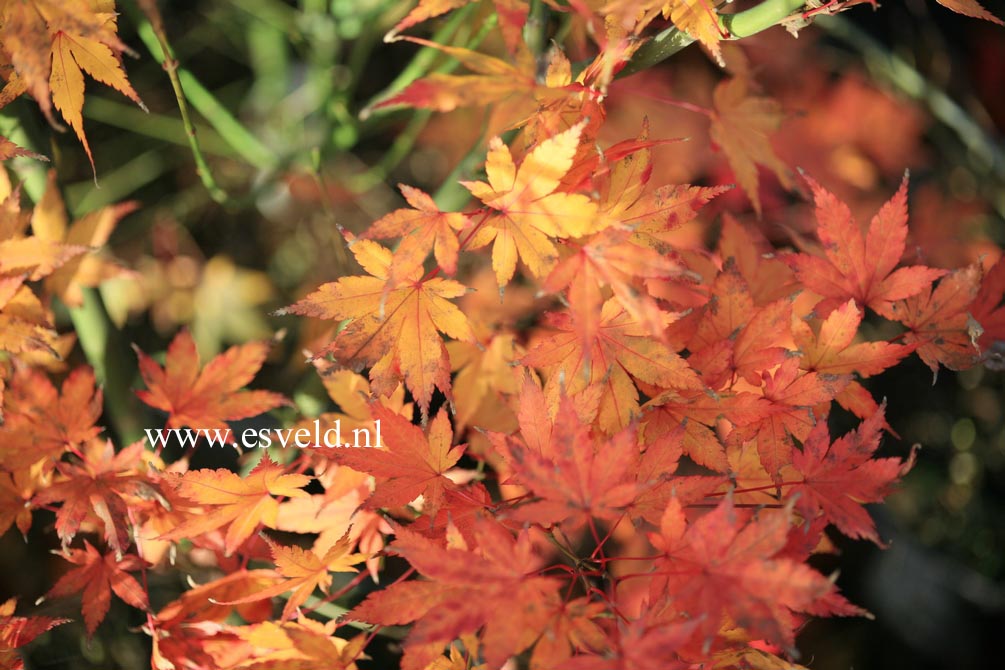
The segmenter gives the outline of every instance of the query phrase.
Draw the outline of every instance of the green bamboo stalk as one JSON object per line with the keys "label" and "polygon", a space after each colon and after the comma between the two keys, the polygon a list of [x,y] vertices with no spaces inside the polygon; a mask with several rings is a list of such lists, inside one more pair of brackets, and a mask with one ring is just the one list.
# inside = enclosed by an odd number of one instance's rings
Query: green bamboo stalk
{"label": "green bamboo stalk", "polygon": [[97,289],[83,288],[83,306],[68,309],[79,342],[89,363],[94,370],[96,379],[104,388],[104,405],[111,427],[123,445],[130,444],[144,437],[137,399],[129,388],[136,371],[134,359],[120,332],[112,323]]}
{"label": "green bamboo stalk", "polygon": [[[805,0],[766,0],[751,8],[735,14],[719,14],[719,21],[722,31],[730,35],[729,39],[741,39],[755,34],[774,26],[795,13],[805,5]],[[674,26],[658,34],[638,50],[627,65],[617,74],[618,78],[631,75],[660,63],[695,42],[694,38]]]}
{"label": "green bamboo stalk", "polygon": [[[160,114],[143,112],[131,104],[125,104],[106,98],[89,96],[84,107],[84,115],[88,118],[155,139],[183,146],[189,146],[189,138],[180,119]],[[236,154],[212,128],[197,128],[202,150],[208,154],[231,157]]]}

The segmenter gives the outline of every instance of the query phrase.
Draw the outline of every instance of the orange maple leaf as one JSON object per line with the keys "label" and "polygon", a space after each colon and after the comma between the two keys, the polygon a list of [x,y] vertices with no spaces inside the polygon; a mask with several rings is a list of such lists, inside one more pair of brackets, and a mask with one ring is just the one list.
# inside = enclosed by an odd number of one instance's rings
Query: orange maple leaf
{"label": "orange maple leaf", "polygon": [[287,474],[284,467],[275,463],[266,454],[255,468],[244,478],[233,472],[223,469],[190,471],[177,478],[177,492],[185,498],[209,510],[203,515],[195,514],[176,528],[163,535],[160,539],[173,540],[196,536],[228,525],[224,543],[225,555],[230,556],[261,524],[271,528],[276,528],[279,504],[273,496],[308,497],[307,493],[302,490],[313,478],[300,474]]}
{"label": "orange maple leaf", "polygon": [[1000,370],[1005,353],[1005,305],[1002,297],[1005,293],[1005,256],[1002,256],[983,278],[978,292],[970,308],[974,320],[979,326],[979,332],[974,331],[985,365]]}
{"label": "orange maple leaf", "polygon": [[[188,330],[181,330],[169,345],[163,368],[134,345],[139,361],[140,373],[148,389],[135,392],[146,405],[168,412],[166,428],[190,427],[195,429],[228,430],[225,421],[252,417],[289,402],[282,396],[273,392],[238,390],[250,382],[263,363],[268,353],[269,344],[265,342],[251,343],[232,347],[214,358],[202,368],[194,340]],[[226,435],[230,443],[235,441],[229,431]]]}
{"label": "orange maple leaf", "polygon": [[713,283],[711,297],[688,345],[688,349],[693,352],[688,364],[702,373],[703,380],[711,389],[719,389],[726,385],[731,386],[737,377],[745,379],[749,384],[760,385],[762,371],[772,369],[792,353],[786,346],[790,332],[791,314],[791,300],[783,298],[757,308],[746,282],[729,258],[724,268]]}
{"label": "orange maple leaf", "polygon": [[359,572],[354,566],[367,558],[364,554],[352,554],[348,553],[355,541],[347,534],[331,546],[322,557],[310,550],[295,546],[284,546],[269,542],[273,560],[278,571],[285,579],[279,583],[236,600],[220,603],[231,605],[241,604],[274,597],[293,590],[284,607],[281,617],[284,621],[291,618],[317,587],[326,592],[332,582],[332,572]]}
{"label": "orange maple leaf", "polygon": [[[891,318],[900,322],[910,330],[904,336],[904,343],[914,346],[917,354],[936,375],[940,364],[952,370],[961,370],[972,366],[980,356],[981,350],[980,338],[984,331],[982,322],[969,313],[977,311],[976,299],[980,291],[980,268],[976,264],[966,268],[955,271],[941,279],[936,287],[929,286],[916,295],[891,305]],[[992,325],[985,315],[980,314],[980,318]]]}
{"label": "orange maple leaf", "polygon": [[15,293],[24,280],[35,281],[45,278],[69,261],[87,250],[84,246],[64,244],[62,240],[52,240],[37,236],[25,234],[31,217],[21,210],[18,190],[5,197],[0,204],[0,283],[0,305],[15,298]]}
{"label": "orange maple leaf", "polygon": [[322,667],[328,670],[358,670],[355,661],[362,657],[365,645],[371,638],[365,634],[360,634],[349,640],[334,635],[334,631],[341,624],[336,619],[325,623],[303,617],[296,622],[288,621],[281,623],[269,621],[242,627],[236,627],[231,630],[243,643],[246,659],[230,667],[234,670],[314,670]]}
{"label": "orange maple leaf", "polygon": [[761,213],[757,164],[763,165],[773,171],[785,188],[792,188],[790,170],[776,155],[771,145],[769,135],[778,128],[783,117],[780,105],[770,98],[750,95],[751,81],[746,75],[740,75],[719,83],[713,94],[713,107],[710,135],[713,142],[719,146],[724,153],[740,185],[750,199],[759,217]]}
{"label": "orange maple leaf", "polygon": [[915,347],[883,342],[861,342],[853,345],[863,314],[853,299],[832,311],[816,330],[810,324],[801,320],[794,322],[792,326],[793,337],[801,355],[801,368],[808,371],[836,375],[856,373],[863,379],[877,374],[895,365],[912,351]]}
{"label": "orange maple leaf", "polygon": [[[566,395],[574,395],[593,385],[603,385],[598,421],[602,430],[612,433],[628,425],[639,414],[638,393],[633,378],[664,388],[697,390],[703,387],[695,371],[679,356],[666,345],[649,336],[648,328],[630,315],[617,299],[613,298],[604,303],[595,334],[584,347],[580,323],[570,313],[549,313],[548,323],[557,333],[540,341],[521,359],[521,363],[546,370],[549,376],[546,388],[550,398],[557,398],[560,386],[564,385]],[[668,315],[664,315],[664,324],[673,319]]]}
{"label": "orange maple leaf", "polygon": [[64,558],[77,566],[64,574],[46,594],[45,598],[66,596],[82,591],[83,616],[89,636],[93,634],[105,616],[110,606],[112,591],[127,604],[142,610],[148,610],[149,604],[147,593],[137,580],[127,573],[143,568],[143,561],[135,555],[117,557],[115,551],[103,555],[85,540],[85,549],[72,549]]}
{"label": "orange maple leaf", "polygon": [[394,253],[387,284],[391,289],[404,279],[420,270],[430,251],[434,251],[435,258],[440,268],[451,276],[456,272],[459,244],[456,232],[468,224],[468,218],[460,213],[441,212],[428,194],[418,189],[404,185],[398,185],[412,209],[398,209],[374,222],[361,237],[365,239],[383,239],[402,237]]}
{"label": "orange maple leaf", "polygon": [[426,417],[434,388],[438,388],[450,397],[450,364],[439,331],[459,340],[471,341],[475,339],[466,317],[449,299],[462,296],[467,290],[457,281],[436,277],[420,278],[421,268],[404,279],[398,287],[388,291],[386,285],[391,272],[392,252],[373,241],[357,240],[350,246],[356,259],[370,275],[346,277],[321,286],[313,293],[277,314],[295,314],[339,321],[352,319],[315,358],[331,353],[341,364],[371,364],[370,377],[373,391],[379,395],[390,395],[402,378]]}
{"label": "orange maple leaf", "polygon": [[50,169],[45,192],[32,212],[31,227],[36,238],[53,243],[65,244],[70,247],[88,248],[90,252],[73,258],[45,278],[45,288],[50,294],[59,296],[68,306],[79,307],[83,300],[82,287],[95,287],[104,280],[121,275],[126,275],[130,272],[93,252],[105,245],[120,220],[139,207],[137,202],[126,202],[107,206],[87,214],[71,223],[66,214],[66,207],[60,194],[55,171]]}
{"label": "orange maple leaf", "polygon": [[20,157],[29,157],[44,161],[48,161],[47,157],[42,156],[17,145],[6,137],[0,136],[0,161],[5,161],[11,158]]}
{"label": "orange maple leaf", "polygon": [[546,290],[557,292],[567,287],[570,310],[580,325],[585,347],[595,337],[607,287],[631,316],[643,325],[646,332],[654,338],[662,339],[665,331],[665,314],[659,308],[655,300],[639,285],[643,279],[663,279],[683,276],[687,271],[680,263],[654,250],[637,244],[632,238],[633,231],[621,228],[608,228],[592,236],[581,245],[569,243],[573,253],[559,262],[542,285]]}
{"label": "orange maple leaf", "polygon": [[248,570],[242,569],[201,585],[195,586],[181,594],[178,598],[164,606],[154,617],[159,630],[181,630],[192,623],[206,621],[223,622],[236,610],[244,621],[256,622],[268,619],[272,616],[272,604],[257,600],[235,607],[225,604],[269,587],[275,582],[278,573],[273,570]]}
{"label": "orange maple leaf", "polygon": [[[504,40],[511,53],[516,53],[522,41],[522,30],[528,16],[529,6],[527,0],[493,0],[494,5]],[[398,39],[401,32],[415,25],[472,3],[476,0],[419,0],[418,4],[385,35],[385,41],[392,41]]]}
{"label": "orange maple leaf", "polygon": [[[461,107],[490,105],[492,110],[491,132],[528,125],[529,134],[536,139],[548,137],[575,124],[580,118],[592,115],[595,128],[602,119],[605,110],[599,105],[600,93],[580,82],[586,77],[595,75],[588,68],[573,82],[570,61],[559,48],[550,49],[545,59],[546,71],[540,78],[538,60],[525,42],[517,24],[523,22],[525,15],[518,10],[509,11],[519,0],[497,0],[497,6],[505,4],[512,6],[501,13],[503,33],[512,56],[502,59],[459,47],[447,46],[414,37],[402,38],[428,48],[436,49],[459,62],[473,74],[460,75],[435,72],[411,83],[402,91],[374,105],[373,109],[402,106],[448,112]],[[362,113],[365,117],[372,108],[367,108]]]}
{"label": "orange maple leaf", "polygon": [[0,464],[13,471],[24,469],[43,459],[47,460],[46,467],[50,470],[65,451],[77,448],[98,435],[102,430],[95,425],[102,413],[103,393],[95,387],[95,378],[92,369],[83,365],[70,373],[64,381],[59,392],[43,372],[27,368],[18,369],[10,381],[10,387],[5,397],[6,421],[0,428],[0,437],[5,447],[0,454]]}
{"label": "orange maple leaf", "polygon": [[719,43],[725,36],[719,24],[719,17],[715,7],[715,3],[708,0],[669,0],[663,11],[664,16],[668,15],[673,24],[701,43],[709,51],[720,66],[725,64]]}
{"label": "orange maple leaf", "polygon": [[1005,23],[986,9],[976,0],[935,0],[941,5],[955,12],[969,16],[974,18],[983,19],[999,25],[1005,25]]}
{"label": "orange maple leaf", "polygon": [[815,308],[818,315],[825,317],[835,308],[850,299],[892,319],[891,303],[921,293],[936,279],[944,275],[946,271],[919,266],[896,269],[904,253],[907,230],[907,194],[908,178],[906,174],[899,189],[874,217],[865,236],[846,205],[810,178],[806,178],[815,198],[819,240],[823,245],[823,257],[801,253],[789,259],[799,278],[808,288],[826,299]]}
{"label": "orange maple leaf", "polygon": [[791,461],[794,448],[793,439],[802,440],[823,417],[814,412],[814,407],[829,403],[849,382],[850,376],[832,375],[801,371],[799,358],[788,358],[772,372],[763,372],[763,395],[770,405],[760,418],[732,431],[728,438],[734,443],[756,438],[758,454],[765,469],[771,476],[780,481],[779,470]]}

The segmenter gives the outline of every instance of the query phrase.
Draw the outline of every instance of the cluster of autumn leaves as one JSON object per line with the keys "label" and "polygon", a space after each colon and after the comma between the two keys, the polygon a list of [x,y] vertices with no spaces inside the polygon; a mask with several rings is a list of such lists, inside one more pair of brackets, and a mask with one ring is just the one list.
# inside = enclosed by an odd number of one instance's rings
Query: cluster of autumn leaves
{"label": "cluster of autumn leaves", "polygon": [[[407,628],[401,665],[408,670],[494,668],[521,654],[530,668],[781,667],[807,617],[862,614],[806,559],[830,547],[825,528],[880,543],[864,504],[882,500],[913,460],[874,457],[887,426],[882,407],[861,382],[916,354],[934,371],[1000,364],[1005,333],[1005,262],[950,271],[901,264],[906,244],[908,179],[865,227],[825,188],[804,177],[814,200],[817,238],[796,251],[775,249],[757,232],[725,215],[714,250],[681,246],[674,233],[726,188],[651,184],[653,148],[647,129],[613,146],[598,146],[606,84],[638,45],[609,19],[600,55],[576,77],[561,51],[550,52],[543,76],[521,37],[526,2],[495,0],[511,61],[443,46],[474,73],[422,78],[385,103],[443,110],[488,103],[505,124],[523,128],[514,140],[489,142],[483,180],[462,182],[474,199],[464,212],[443,212],[426,192],[403,185],[406,204],[346,241],[363,272],[325,285],[282,312],[339,323],[329,344],[311,354],[336,410],[316,418],[345,432],[381,425],[383,449],[297,448],[262,457],[249,473],[188,469],[188,457],[169,464],[144,442],[115,446],[101,427],[104,399],[90,367],[76,367],[56,386],[49,371],[73,343],[54,333],[49,298],[71,304],[115,268],[93,252],[132,205],[114,206],[69,225],[54,182],[32,212],[22,211],[20,191],[4,187],[0,209],[0,385],[0,530],[27,533],[40,510],[52,511],[67,570],[45,596],[54,599],[81,593],[83,621],[93,635],[115,596],[144,614],[155,668],[352,668],[378,640]],[[268,356],[268,343],[239,345],[204,363],[184,330],[171,343],[162,364],[137,349],[143,402],[166,415],[165,427],[226,430],[230,421],[256,416],[289,402],[278,393],[246,389]],[[80,72],[57,73],[55,56],[69,54],[94,77],[103,53],[121,53],[109,14],[88,13],[97,26],[59,24],[73,7],[105,11],[113,3],[4,2],[0,38],[15,70],[2,95],[27,92],[67,113]],[[777,111],[754,93],[742,64],[716,92],[712,132],[757,209],[757,164],[786,175],[766,138]],[[19,668],[16,649],[64,619],[17,615],[10,600],[0,608],[0,663]],[[166,604],[150,602],[147,574],[195,562],[211,565],[219,574]],[[826,421],[835,402],[863,420],[851,434],[833,438]],[[869,341],[860,328],[867,310],[900,329],[890,340]],[[652,21],[666,3],[611,2],[595,18],[633,10]],[[398,31],[463,2],[422,3]],[[390,556],[410,567],[389,583],[384,574]],[[93,63],[76,50],[85,38],[101,46]],[[51,73],[29,43],[53,49]],[[342,618],[317,617],[338,601]]]}

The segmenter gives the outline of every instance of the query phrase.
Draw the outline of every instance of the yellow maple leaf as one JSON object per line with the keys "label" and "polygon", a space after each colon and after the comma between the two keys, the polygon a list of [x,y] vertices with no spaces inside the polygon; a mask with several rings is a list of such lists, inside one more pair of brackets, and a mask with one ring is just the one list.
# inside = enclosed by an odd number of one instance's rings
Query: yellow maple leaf
{"label": "yellow maple leaf", "polygon": [[120,55],[131,50],[117,37],[114,0],[0,0],[0,50],[11,61],[14,71],[0,95],[0,107],[26,91],[38,102],[42,112],[54,127],[59,127],[51,108],[57,108],[82,143],[93,168],[93,156],[83,128],[82,111],[85,91],[84,72],[96,80],[121,92],[145,109],[138,95],[130,84],[122,67]]}

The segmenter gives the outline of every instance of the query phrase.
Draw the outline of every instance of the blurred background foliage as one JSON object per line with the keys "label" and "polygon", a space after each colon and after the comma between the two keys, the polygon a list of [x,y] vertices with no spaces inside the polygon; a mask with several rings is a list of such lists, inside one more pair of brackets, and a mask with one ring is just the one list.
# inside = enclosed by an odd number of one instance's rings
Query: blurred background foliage
{"label": "blurred background foliage", "polygon": [[[402,202],[394,184],[405,183],[438,193],[448,207],[466,204],[455,179],[477,174],[479,156],[496,125],[485,109],[471,108],[440,115],[410,111],[366,113],[374,102],[427,71],[453,69],[457,63],[411,43],[384,44],[382,37],[413,5],[400,0],[172,0],[160,3],[203,152],[218,190],[212,193],[197,173],[183,124],[151,30],[132,2],[120,2],[120,35],[140,56],[125,63],[130,79],[150,110],[149,115],[108,89],[89,83],[84,121],[96,158],[98,189],[78,141],[46,127],[32,101],[21,99],[0,111],[0,132],[50,157],[74,217],[122,200],[140,203],[116,228],[107,251],[129,269],[105,283],[88,299],[104,303],[116,342],[156,352],[180,326],[191,326],[204,358],[232,344],[288,331],[257,384],[285,393],[308,415],[323,409],[325,392],[299,352],[316,347],[327,334],[318,322],[268,316],[321,283],[356,271],[335,224],[357,233]],[[967,19],[923,0],[905,0],[873,12],[866,6],[803,30],[796,40],[779,28],[742,42],[759,83],[789,114],[774,143],[786,163],[805,169],[865,218],[893,193],[905,168],[911,168],[911,259],[941,268],[994,260],[1005,239],[1005,38],[999,27]],[[902,440],[886,439],[891,453],[922,443],[918,464],[888,506],[874,511],[891,546],[885,553],[863,542],[843,542],[839,583],[851,598],[874,612],[878,620],[824,620],[811,622],[801,640],[802,661],[814,669],[973,668],[1000,665],[998,643],[1005,631],[1005,383],[1002,371],[978,369],[936,378],[916,358],[872,381],[872,389],[889,400],[888,419]],[[618,81],[610,91],[604,137],[611,142],[635,136],[647,116],[655,138],[691,138],[656,149],[655,183],[727,184],[733,179],[725,160],[708,142],[707,118],[667,104],[667,98],[707,106],[721,71],[694,45],[656,67]],[[148,664],[147,638],[130,630],[139,623],[114,606],[108,623],[88,645],[78,627],[64,626],[34,648],[29,668],[139,668]],[[0,539],[0,591],[34,599],[52,582],[56,563],[37,553],[44,541],[24,543],[13,530]],[[813,218],[801,194],[785,192],[768,172],[761,173],[764,220],[744,217],[782,247],[812,230]],[[491,3],[482,2],[431,22],[422,29],[447,43],[503,53],[490,19]],[[738,188],[716,201],[679,235],[681,245],[714,241],[719,212],[751,210]],[[32,200],[39,198],[49,165],[18,158],[8,164]],[[547,33],[564,36],[574,62],[589,56],[586,38],[553,13]],[[151,585],[155,608],[181,589],[166,577]],[[133,427],[157,422],[123,393]],[[60,311],[60,331],[69,332],[71,313]],[[988,1],[988,10],[1003,17],[1003,3]],[[67,339],[71,363],[84,361]],[[835,416],[838,434],[852,425]]]}

